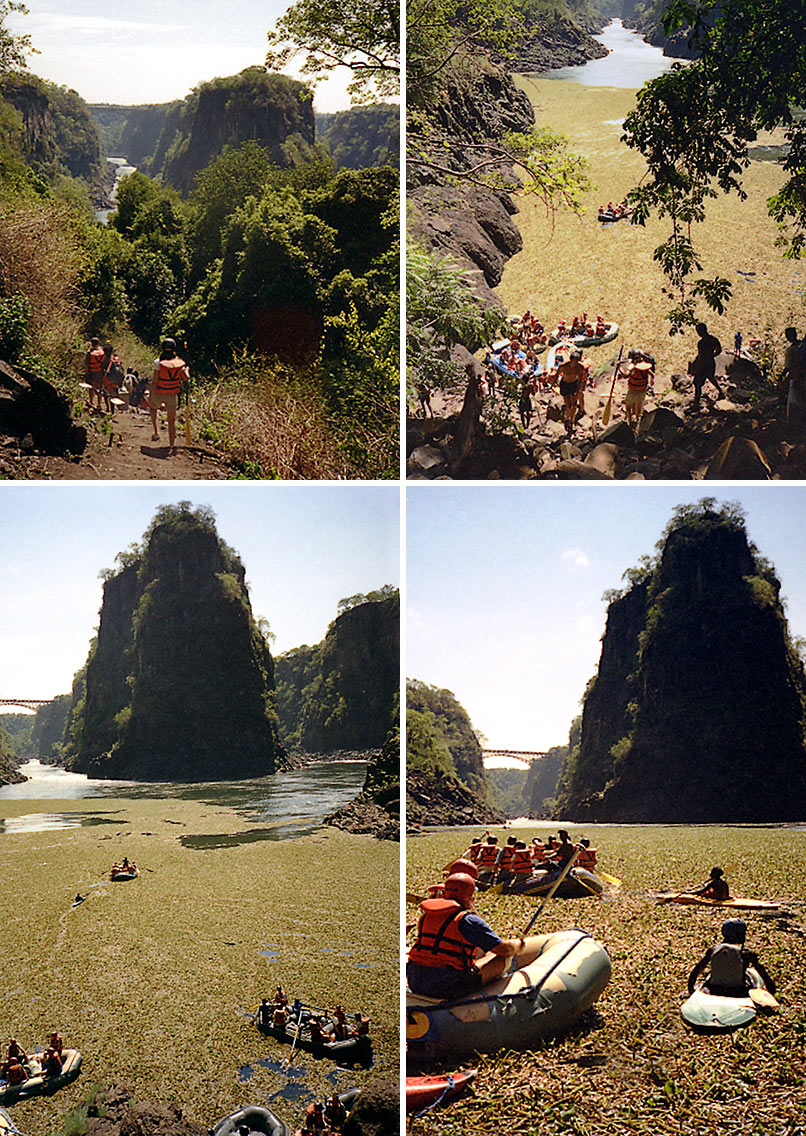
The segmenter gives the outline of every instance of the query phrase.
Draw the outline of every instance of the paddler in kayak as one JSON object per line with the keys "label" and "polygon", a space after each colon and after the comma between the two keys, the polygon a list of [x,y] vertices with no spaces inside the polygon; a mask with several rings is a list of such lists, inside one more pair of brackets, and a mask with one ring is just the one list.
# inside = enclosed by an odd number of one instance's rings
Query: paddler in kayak
{"label": "paddler in kayak", "polygon": [[723,871],[720,867],[713,867],[710,872],[709,880],[699,888],[687,889],[685,894],[698,896],[718,902],[722,902],[730,899],[730,890]]}
{"label": "paddler in kayak", "polygon": [[743,919],[734,918],[723,922],[721,929],[722,942],[713,947],[709,947],[703,957],[695,966],[689,975],[688,986],[689,994],[694,993],[697,978],[710,964],[710,971],[703,988],[712,995],[724,997],[744,997],[753,983],[747,972],[752,967],[761,979],[769,993],[774,995],[776,987],[755,952],[744,947],[747,927]]}
{"label": "paddler in kayak", "polygon": [[502,940],[471,907],[475,884],[471,876],[457,872],[445,881],[443,899],[424,899],[415,941],[408,954],[407,977],[411,992],[441,999],[459,997],[480,991],[483,986],[502,976],[507,966],[507,960],[513,956],[523,957],[529,953],[534,940],[521,938]]}

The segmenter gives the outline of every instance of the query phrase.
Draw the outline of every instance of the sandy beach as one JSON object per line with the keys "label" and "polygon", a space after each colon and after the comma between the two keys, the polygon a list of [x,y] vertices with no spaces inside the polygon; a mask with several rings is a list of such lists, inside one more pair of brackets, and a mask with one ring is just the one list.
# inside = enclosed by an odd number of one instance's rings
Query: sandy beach
{"label": "sandy beach", "polygon": [[[254,828],[233,809],[199,802],[87,798],[67,801],[0,800],[0,821],[36,812],[86,814],[92,822],[82,827],[0,833],[3,862],[0,1018],[5,1039],[14,1033],[29,1052],[57,1027],[67,1045],[81,1050],[84,1060],[81,1078],[53,1096],[11,1106],[16,1124],[36,1136],[58,1133],[68,1112],[84,1100],[93,1086],[119,1079],[139,1098],[175,1102],[193,1120],[208,1127],[242,1103],[268,1104],[289,1122],[299,1118],[314,1094],[343,1089],[378,1075],[398,1075],[398,924],[398,844],[325,829],[296,840],[236,839]],[[261,996],[270,996],[278,982],[308,1002],[332,1008],[336,1001],[369,1014],[375,1054],[374,1069],[335,1072],[332,1060],[295,1053],[291,1077],[285,1070],[290,1048],[258,1034],[249,1017]],[[108,882],[109,866],[124,855],[138,863],[141,878],[127,883]],[[183,844],[182,838],[207,837],[201,849]],[[88,898],[72,909],[77,892]]]}

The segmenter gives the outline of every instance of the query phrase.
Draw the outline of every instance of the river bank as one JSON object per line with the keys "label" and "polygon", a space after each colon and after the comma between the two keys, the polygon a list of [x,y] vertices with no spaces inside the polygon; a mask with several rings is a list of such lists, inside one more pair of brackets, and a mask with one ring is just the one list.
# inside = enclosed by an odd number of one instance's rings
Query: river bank
{"label": "river bank", "polygon": [[[598,849],[600,868],[622,881],[605,899],[551,901],[536,926],[536,934],[578,926],[605,944],[613,964],[613,977],[600,1000],[572,1036],[551,1041],[533,1052],[501,1054],[472,1062],[480,1068],[471,1097],[408,1123],[411,1134],[453,1136],[470,1131],[538,1131],[544,1136],[670,1133],[797,1131],[806,1107],[802,1026],[806,1009],[806,930],[804,926],[806,855],[802,830],[769,827],[665,826],[570,826],[572,838],[584,831]],[[748,941],[777,983],[781,1010],[732,1036],[697,1036],[686,1030],[679,1016],[689,971],[715,939],[726,912],[657,905],[649,896],[654,890],[692,886],[707,876],[712,863],[722,865],[734,893],[783,900],[781,911],[769,915],[747,914]],[[441,866],[468,843],[466,830],[426,834],[408,842],[407,888],[419,894],[440,875]],[[539,900],[483,893],[476,902],[480,914],[502,935],[521,934]],[[522,829],[496,829],[499,835],[546,836],[553,826],[532,821]]]}
{"label": "river bank", "polygon": [[[14,1106],[14,1119],[23,1130],[42,1136],[57,1133],[66,1114],[86,1098],[91,1085],[123,1080],[136,1098],[177,1103],[188,1118],[207,1127],[244,1102],[270,1104],[288,1122],[299,1119],[313,1095],[368,1082],[374,1075],[396,1076],[398,1066],[397,917],[389,915],[388,895],[398,887],[398,846],[324,829],[294,840],[250,840],[251,821],[235,809],[198,800],[97,798],[0,801],[0,820],[33,812],[87,813],[87,826],[1,834],[5,882],[0,903],[4,928],[0,964],[7,978],[0,999],[4,1025],[30,1049],[54,1026],[84,1054],[80,1080],[52,1097]],[[376,1061],[374,1069],[336,1072],[333,1062],[301,1053],[287,1070],[288,1049],[257,1034],[248,1017],[262,995],[270,995],[278,982],[312,1003],[330,1006],[337,1001],[370,1014]],[[140,865],[140,879],[112,885],[107,874],[112,862],[125,854]],[[70,906],[77,892],[88,897],[77,908]]]}

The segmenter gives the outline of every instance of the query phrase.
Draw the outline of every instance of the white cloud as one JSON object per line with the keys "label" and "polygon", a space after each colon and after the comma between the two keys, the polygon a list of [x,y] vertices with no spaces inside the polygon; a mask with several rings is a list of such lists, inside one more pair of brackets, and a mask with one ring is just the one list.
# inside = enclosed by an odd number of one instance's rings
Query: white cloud
{"label": "white cloud", "polygon": [[590,561],[587,555],[582,549],[576,548],[571,548],[563,551],[562,556],[563,562],[568,563],[577,568],[586,568],[590,566]]}

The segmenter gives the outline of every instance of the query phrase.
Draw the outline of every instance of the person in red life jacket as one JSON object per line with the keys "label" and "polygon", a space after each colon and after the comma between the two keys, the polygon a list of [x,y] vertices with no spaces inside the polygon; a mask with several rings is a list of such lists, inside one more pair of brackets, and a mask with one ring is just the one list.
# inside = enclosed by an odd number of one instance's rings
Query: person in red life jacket
{"label": "person in red life jacket", "polygon": [[341,1101],[338,1093],[333,1093],[329,1099],[324,1109],[324,1117],[326,1122],[332,1130],[336,1130],[340,1131],[347,1117],[347,1111],[344,1105]]}
{"label": "person in red life jacket", "polygon": [[597,861],[597,849],[590,847],[590,840],[586,837],[581,837],[579,841],[580,852],[577,861],[577,866],[584,868],[591,871],[596,867]]}
{"label": "person in red life jacket", "polygon": [[713,867],[710,872],[708,881],[702,887],[687,890],[687,894],[695,895],[720,902],[730,899],[730,891],[728,883],[724,878],[724,871],[719,867]]}
{"label": "person in red life jacket", "polygon": [[463,996],[477,991],[503,974],[509,958],[529,952],[535,940],[514,939],[502,940],[472,908],[472,899],[475,889],[473,878],[458,872],[447,879],[443,898],[423,900],[415,941],[408,954],[407,978],[411,992],[441,999]]}
{"label": "person in red life jacket", "polygon": [[[478,869],[474,862],[460,857],[444,867],[443,871],[446,878],[455,873],[464,873],[468,875],[475,881],[478,879]],[[428,886],[428,898],[436,898],[442,896],[444,889],[444,882]]]}
{"label": "person in red life jacket", "polygon": [[61,1058],[63,1050],[63,1041],[61,1035],[56,1031],[52,1031],[49,1036],[49,1045]]}
{"label": "person in red life jacket", "polygon": [[104,348],[104,356],[102,388],[104,398],[108,408],[114,413],[114,405],[110,402],[111,398],[117,396],[125,376],[125,372],[120,358],[114,354],[114,349],[111,343],[107,343]]}
{"label": "person in red life jacket", "polygon": [[316,1133],[320,1133],[326,1131],[326,1121],[324,1115],[324,1107],[321,1101],[313,1104],[309,1105],[306,1114],[306,1123],[308,1130]]}
{"label": "person in red life jacket", "polygon": [[16,1057],[8,1059],[4,1067],[4,1075],[6,1080],[9,1085],[16,1085],[24,1083],[28,1078],[28,1074],[18,1059]]}
{"label": "person in red life jacket", "polygon": [[532,839],[531,853],[533,860],[539,863],[545,863],[548,857],[548,852],[546,844],[537,836]]}
{"label": "person in red life jacket", "polygon": [[93,398],[97,396],[97,408],[101,410],[101,401],[103,390],[104,362],[105,354],[99,338],[93,336],[90,348],[85,357],[85,378],[91,389],[88,398],[90,407],[92,406]]}
{"label": "person in red life jacket", "polygon": [[524,841],[517,841],[514,849],[511,867],[513,879],[512,888],[514,890],[525,885],[526,881],[530,879],[534,870],[531,852]]}
{"label": "person in red life jacket", "polygon": [[49,1077],[61,1075],[63,1064],[62,1058],[52,1047],[48,1047],[45,1051],[40,1063],[44,1076]]}
{"label": "person in red life jacket", "polygon": [[698,976],[710,965],[710,971],[703,989],[716,996],[729,997],[743,997],[754,983],[748,971],[752,966],[770,994],[775,994],[776,986],[760,962],[755,952],[744,947],[747,927],[742,919],[734,918],[723,922],[721,929],[722,942],[713,947],[709,947],[689,975],[688,988],[690,995],[694,992]]}
{"label": "person in red life jacket", "polygon": [[627,381],[627,390],[625,398],[625,411],[627,423],[637,427],[643,411],[644,403],[647,393],[654,378],[654,366],[640,351],[630,351],[627,362],[619,364],[618,371],[619,375],[626,375]]}
{"label": "person in red life jacket", "polygon": [[175,341],[167,337],[162,344],[160,357],[154,363],[153,378],[149,395],[149,404],[153,428],[152,441],[159,441],[157,414],[159,407],[165,407],[168,423],[169,446],[171,450],[175,450],[175,427],[179,393],[183,382],[190,380],[187,365],[178,355]]}
{"label": "person in red life jacket", "polygon": [[496,863],[496,871],[495,880],[499,883],[507,883],[511,881],[512,877],[512,873],[511,866],[517,838],[511,835],[507,840],[507,844],[500,849]]}
{"label": "person in red life jacket", "polygon": [[312,1045],[315,1047],[322,1045],[325,1039],[322,1020],[320,1016],[315,1015],[310,1018],[309,1025]]}
{"label": "person in red life jacket", "polygon": [[272,1022],[275,1028],[283,1028],[286,1024],[288,1015],[285,1005],[276,1004],[273,1011]]}
{"label": "person in red life jacket", "polygon": [[273,1000],[276,1005],[287,1006],[288,1002],[288,998],[284,990],[281,985],[278,985],[275,991]]}

